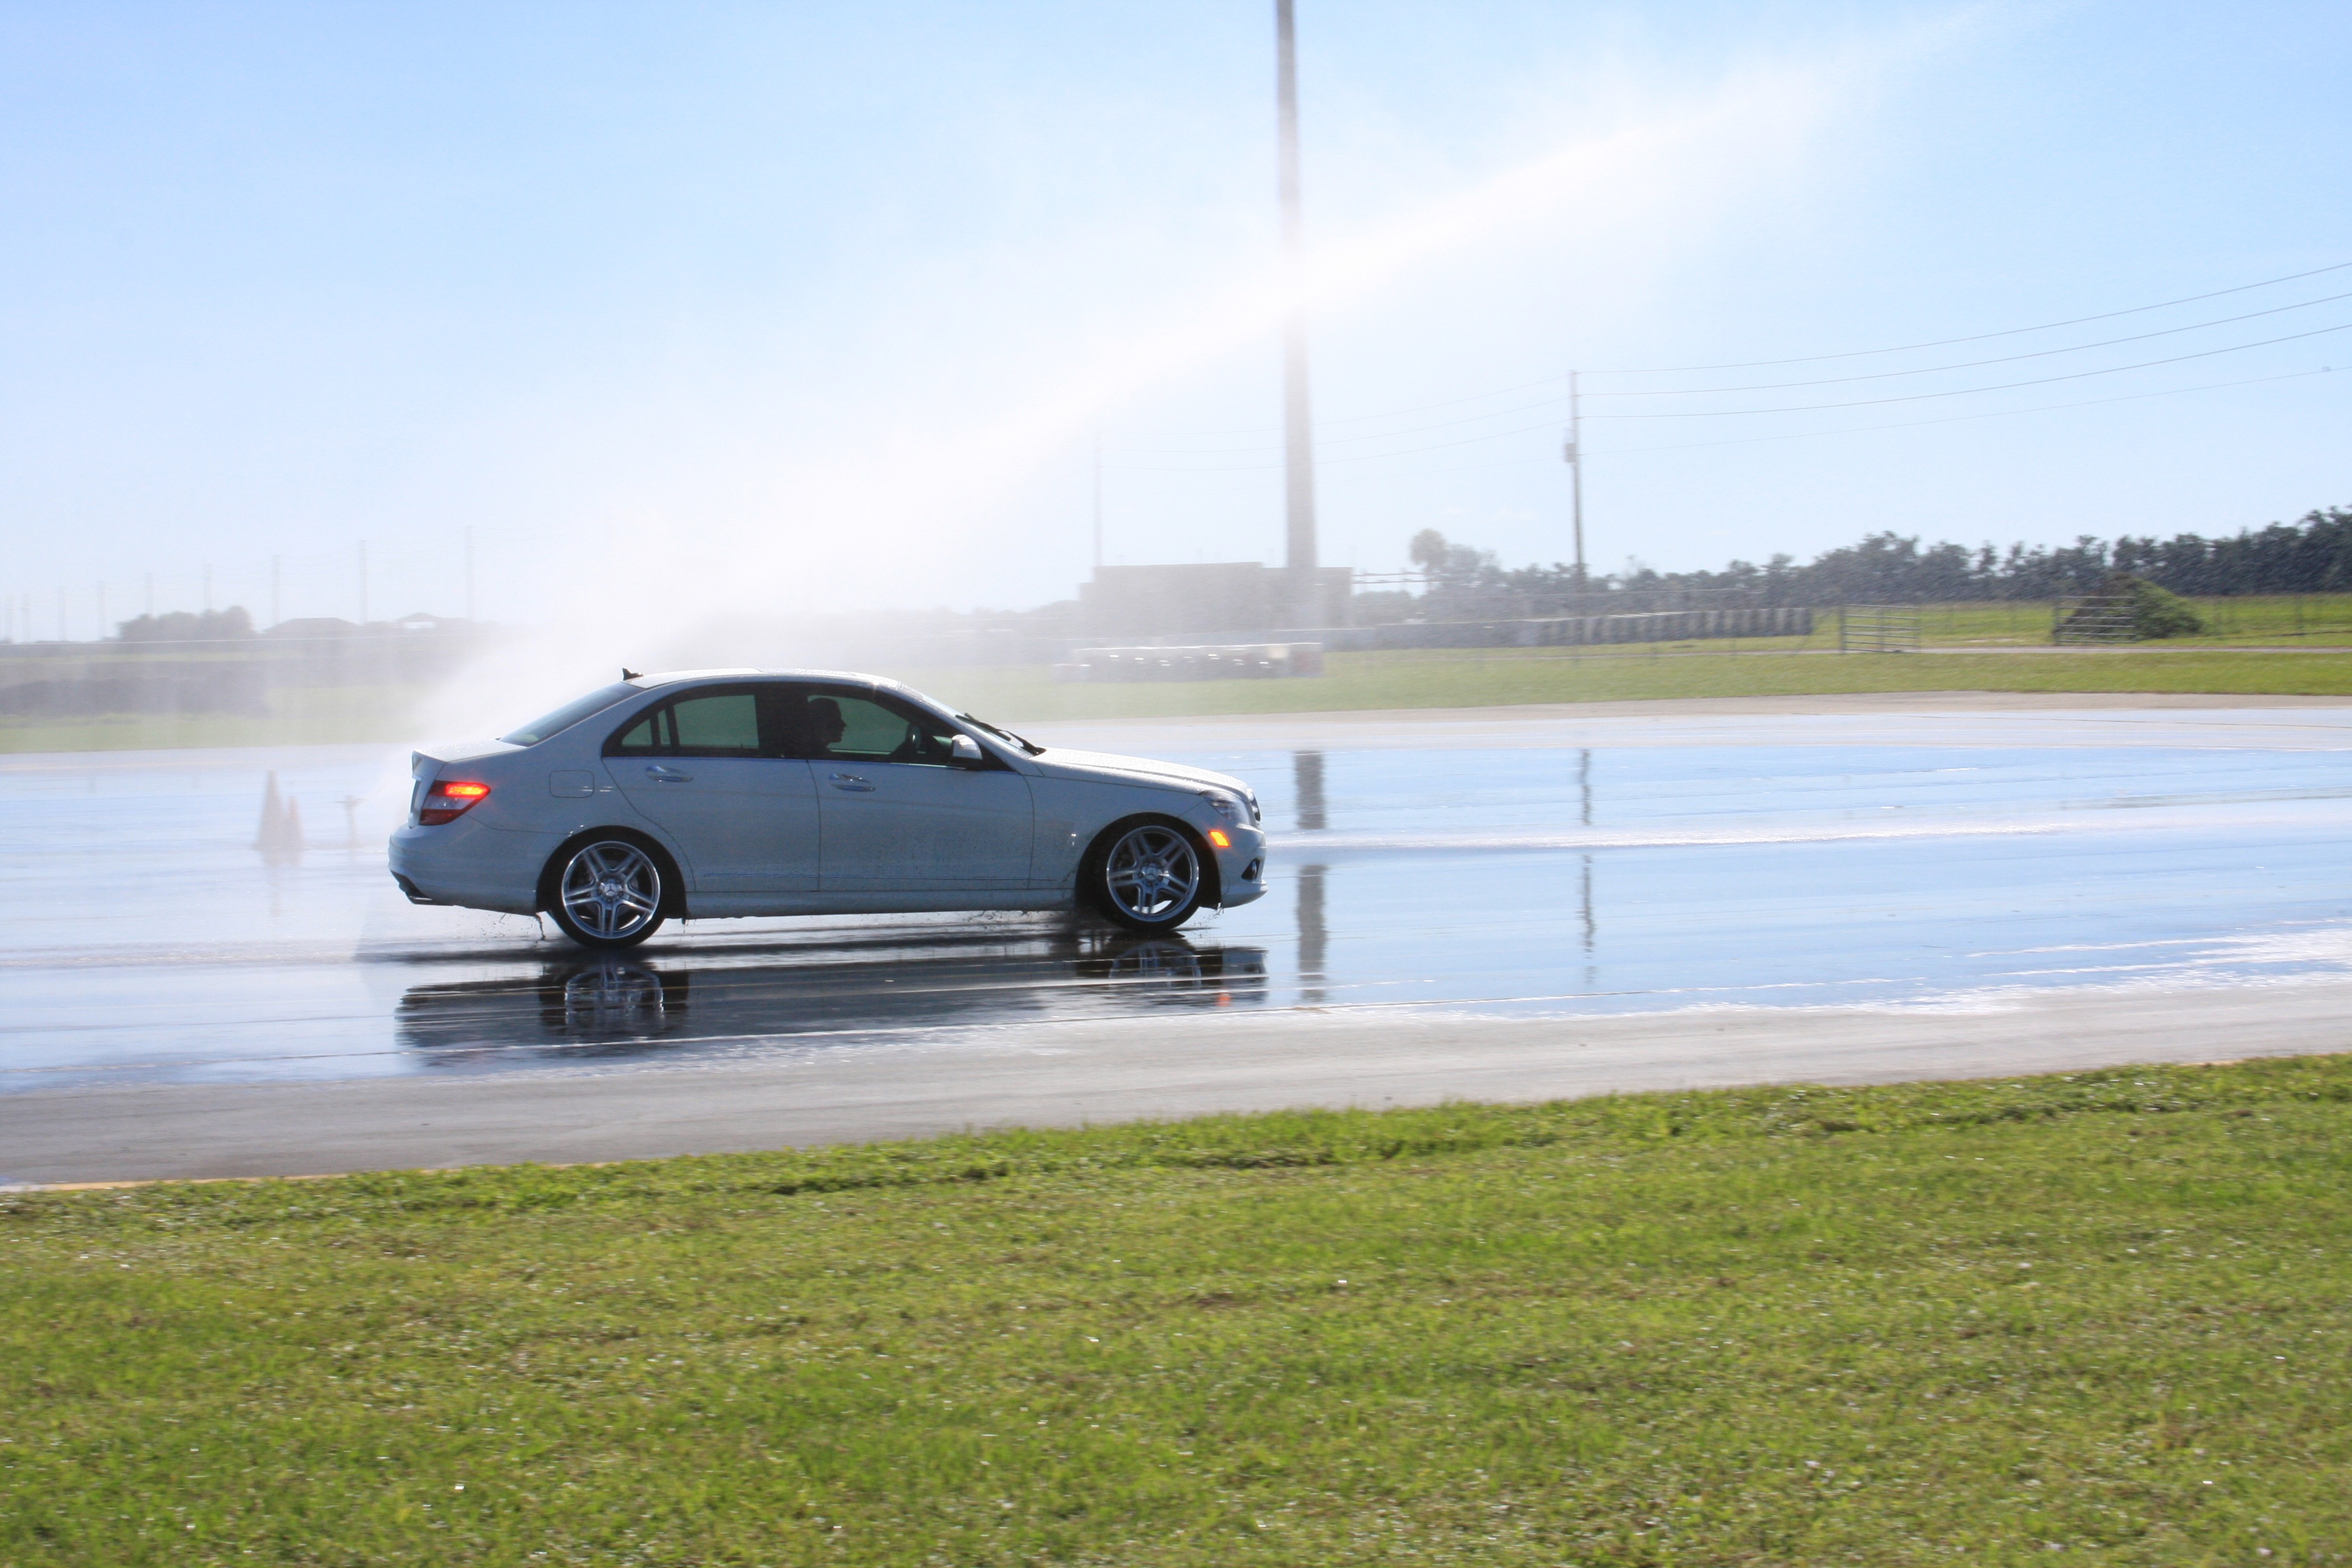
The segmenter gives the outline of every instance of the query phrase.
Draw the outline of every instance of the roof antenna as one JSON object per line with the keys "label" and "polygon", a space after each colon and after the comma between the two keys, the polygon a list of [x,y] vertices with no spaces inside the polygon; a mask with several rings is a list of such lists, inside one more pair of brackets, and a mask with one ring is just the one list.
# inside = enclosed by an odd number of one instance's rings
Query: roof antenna
{"label": "roof antenna", "polygon": [[624,666],[622,669],[622,680],[626,681],[639,679],[639,672],[632,670]]}

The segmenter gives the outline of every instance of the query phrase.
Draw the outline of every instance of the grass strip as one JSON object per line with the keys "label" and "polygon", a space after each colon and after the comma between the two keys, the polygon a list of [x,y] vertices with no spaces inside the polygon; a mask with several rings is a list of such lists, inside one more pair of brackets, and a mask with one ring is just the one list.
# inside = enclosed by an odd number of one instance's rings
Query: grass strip
{"label": "grass strip", "polygon": [[[2336,651],[2250,651],[2137,647],[1981,653],[1853,654],[1774,650],[1775,638],[1748,651],[1719,642],[1643,646],[1642,652],[1507,648],[1332,654],[1319,679],[1056,685],[1044,666],[882,669],[965,710],[1006,722],[1751,696],[1800,696],[1911,691],[2107,692],[2352,695],[2352,654]],[[412,688],[276,692],[270,716],[129,716],[58,721],[0,721],[0,753],[336,743],[413,743],[421,696]]]}
{"label": "grass strip", "polygon": [[1962,1084],[1658,1095],[1533,1106],[1261,1116],[570,1169],[530,1167],[0,1196],[0,1563],[2309,1563],[2352,1553],[2350,1057]]}
{"label": "grass strip", "polygon": [[1794,696],[1921,691],[2352,695],[2352,654],[2336,652],[2159,651],[2143,648],[1975,654],[1932,652],[1907,654],[1730,653],[1699,646],[1659,645],[1650,652],[1594,654],[1555,649],[1494,649],[1332,655],[1325,677],[1309,679],[1093,685],[1052,683],[1043,670],[976,668],[906,673],[908,682],[972,711],[1008,722],[1292,711],[1330,711],[1745,696]]}

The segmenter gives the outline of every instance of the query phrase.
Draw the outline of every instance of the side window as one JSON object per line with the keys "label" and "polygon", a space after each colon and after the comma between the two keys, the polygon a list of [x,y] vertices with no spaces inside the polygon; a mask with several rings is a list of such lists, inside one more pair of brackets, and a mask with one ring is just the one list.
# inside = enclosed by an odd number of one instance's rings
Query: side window
{"label": "side window", "polygon": [[607,755],[666,755],[675,748],[675,733],[668,707],[665,705],[652,710],[607,742]]}
{"label": "side window", "polygon": [[698,694],[680,699],[669,706],[674,727],[676,754],[686,756],[725,757],[755,757],[761,754],[756,697],[749,690]]}
{"label": "side window", "polygon": [[607,742],[606,754],[620,756],[755,757],[778,753],[761,749],[761,697],[747,689],[695,692],[655,708]]}
{"label": "side window", "polygon": [[806,693],[797,712],[790,714],[793,728],[797,731],[802,746],[795,753],[821,761],[880,762],[949,766],[954,727],[918,709],[868,694],[818,688]]}

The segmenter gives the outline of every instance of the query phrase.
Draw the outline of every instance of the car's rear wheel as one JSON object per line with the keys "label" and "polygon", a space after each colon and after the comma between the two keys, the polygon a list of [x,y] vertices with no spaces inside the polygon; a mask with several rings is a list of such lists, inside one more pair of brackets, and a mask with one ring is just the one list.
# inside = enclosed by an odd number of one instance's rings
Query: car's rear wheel
{"label": "car's rear wheel", "polygon": [[1090,861],[1087,890],[1092,903],[1114,922],[1139,932],[1165,932],[1180,926],[1200,909],[1207,884],[1200,850],[1188,832],[1168,822],[1144,822],[1117,832]]}
{"label": "car's rear wheel", "polygon": [[642,846],[626,838],[595,839],[572,848],[554,877],[551,915],[566,936],[583,947],[602,950],[625,949],[643,942],[664,923],[665,889],[661,864]]}

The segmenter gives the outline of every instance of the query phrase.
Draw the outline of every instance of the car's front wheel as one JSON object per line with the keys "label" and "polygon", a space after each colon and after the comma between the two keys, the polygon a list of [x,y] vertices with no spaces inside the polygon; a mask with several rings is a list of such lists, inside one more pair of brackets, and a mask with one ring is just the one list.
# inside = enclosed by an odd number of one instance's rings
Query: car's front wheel
{"label": "car's front wheel", "polygon": [[661,864],[642,846],[626,838],[597,839],[573,847],[556,872],[550,914],[567,937],[585,948],[608,950],[635,946],[654,933],[664,921],[665,889]]}
{"label": "car's front wheel", "polygon": [[1199,910],[1208,885],[1199,849],[1188,833],[1171,824],[1147,821],[1118,831],[1090,861],[1087,891],[1091,902],[1113,921],[1139,932],[1161,932],[1174,930]]}

